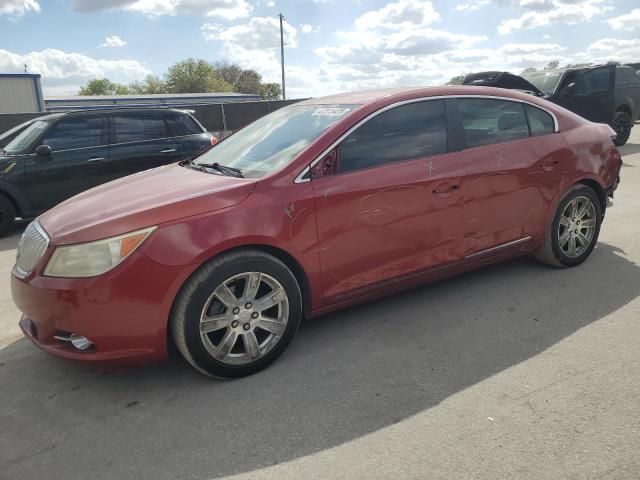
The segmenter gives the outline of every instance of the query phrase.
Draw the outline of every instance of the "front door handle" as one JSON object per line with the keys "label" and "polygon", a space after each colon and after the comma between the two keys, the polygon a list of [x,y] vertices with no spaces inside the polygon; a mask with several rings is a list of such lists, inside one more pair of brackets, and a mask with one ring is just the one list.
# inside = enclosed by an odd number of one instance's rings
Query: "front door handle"
{"label": "front door handle", "polygon": [[103,161],[106,159],[103,157],[92,157],[88,159],[87,162],[98,162]]}
{"label": "front door handle", "polygon": [[434,189],[432,193],[437,194],[449,194],[453,191],[457,190],[459,187],[459,185],[455,184],[452,185],[448,183],[445,183],[438,185],[436,189]]}
{"label": "front door handle", "polygon": [[551,171],[552,170],[559,164],[558,160],[550,160],[543,162],[540,166],[543,170],[547,171]]}
{"label": "front door handle", "polygon": [[172,153],[176,152],[176,150],[174,147],[173,149],[169,149],[161,150],[160,153]]}

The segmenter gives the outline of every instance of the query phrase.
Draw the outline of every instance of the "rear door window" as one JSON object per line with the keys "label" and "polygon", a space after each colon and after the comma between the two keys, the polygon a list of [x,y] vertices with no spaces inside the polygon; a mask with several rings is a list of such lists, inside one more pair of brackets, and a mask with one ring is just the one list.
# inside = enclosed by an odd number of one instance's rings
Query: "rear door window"
{"label": "rear door window", "polygon": [[114,139],[115,143],[124,143],[151,140],[168,137],[166,124],[161,115],[128,114],[126,115],[115,115],[113,121],[115,132]]}
{"label": "rear door window", "polygon": [[41,145],[49,145],[53,151],[93,147],[106,144],[106,117],[79,117],[77,118],[66,118],[57,122],[46,131],[40,142]]}
{"label": "rear door window", "polygon": [[203,130],[190,115],[183,114],[181,115],[171,115],[166,117],[166,118],[171,136],[183,136],[199,134],[203,133]]}
{"label": "rear door window", "polygon": [[420,158],[431,155],[445,153],[447,149],[447,133],[444,100],[432,100],[399,106],[373,117],[350,134],[341,143],[339,149],[339,163],[341,172],[345,172],[384,165],[389,163]]}
{"label": "rear door window", "polygon": [[554,133],[555,129],[554,119],[550,114],[540,109],[530,105],[525,105],[525,109],[528,117],[531,133],[532,136],[536,136]]}
{"label": "rear door window", "polygon": [[457,100],[462,123],[464,146],[468,148],[473,147],[504,142],[529,137],[529,131],[523,105],[518,102],[479,98],[466,98]]}

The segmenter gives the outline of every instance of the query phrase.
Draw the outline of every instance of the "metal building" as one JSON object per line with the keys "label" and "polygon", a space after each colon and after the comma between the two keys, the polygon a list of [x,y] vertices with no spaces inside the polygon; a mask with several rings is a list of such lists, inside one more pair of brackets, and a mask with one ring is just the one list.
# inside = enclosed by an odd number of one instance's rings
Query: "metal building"
{"label": "metal building", "polygon": [[0,73],[0,113],[28,113],[41,112],[45,111],[41,83],[41,74],[7,74]]}
{"label": "metal building", "polygon": [[226,93],[198,93],[176,94],[152,94],[130,95],[88,96],[50,97],[45,98],[46,110],[51,112],[77,110],[91,108],[112,108],[116,106],[134,107],[139,106],[150,107],[173,106],[181,106],[241,102],[261,100],[259,95],[224,92]]}

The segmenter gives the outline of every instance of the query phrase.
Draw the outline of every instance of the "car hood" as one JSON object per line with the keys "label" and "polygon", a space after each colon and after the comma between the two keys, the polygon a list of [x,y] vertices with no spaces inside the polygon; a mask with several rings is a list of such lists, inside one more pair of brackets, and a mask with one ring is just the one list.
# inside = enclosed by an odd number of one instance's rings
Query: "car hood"
{"label": "car hood", "polygon": [[462,81],[462,85],[488,86],[509,89],[514,89],[531,92],[538,96],[544,96],[544,94],[535,86],[527,80],[522,77],[508,72],[493,71],[489,72],[484,72],[467,75]]}
{"label": "car hood", "polygon": [[38,220],[50,236],[53,243],[58,245],[85,242],[109,237],[186,217],[205,213],[236,205],[248,197],[255,185],[255,180],[210,174],[173,164],[128,176],[94,188],[73,197],[41,215]]}

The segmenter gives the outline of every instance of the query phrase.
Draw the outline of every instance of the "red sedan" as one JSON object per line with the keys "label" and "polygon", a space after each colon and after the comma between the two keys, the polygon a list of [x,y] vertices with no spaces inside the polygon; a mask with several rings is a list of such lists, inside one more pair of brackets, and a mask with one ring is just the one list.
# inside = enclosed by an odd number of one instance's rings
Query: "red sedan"
{"label": "red sedan", "polygon": [[74,360],[127,364],[165,359],[171,340],[194,368],[216,377],[238,377],[258,371],[276,359],[291,342],[302,318],[315,316],[381,295],[521,255],[529,255],[556,267],[572,267],[584,261],[594,249],[607,204],[619,180],[621,158],[611,139],[615,134],[608,126],[591,123],[549,102],[519,92],[483,87],[439,87],[358,92],[304,101],[264,116],[214,147],[194,161],[165,166],[121,179],[78,195],[37,218],[24,232],[12,277],[13,298],[23,314],[20,324],[26,336],[47,353]]}

